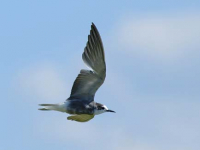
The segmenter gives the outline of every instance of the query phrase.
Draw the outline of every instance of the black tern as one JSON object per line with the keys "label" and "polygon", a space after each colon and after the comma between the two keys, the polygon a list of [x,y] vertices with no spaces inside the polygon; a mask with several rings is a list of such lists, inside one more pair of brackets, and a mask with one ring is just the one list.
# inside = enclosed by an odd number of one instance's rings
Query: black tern
{"label": "black tern", "polygon": [[116,112],[108,109],[105,105],[98,103],[94,101],[94,97],[96,92],[103,83],[105,79],[106,75],[106,67],[104,50],[102,41],[99,33],[94,23],[92,23],[90,33],[88,36],[88,41],[86,44],[86,46],[82,55],[83,62],[92,70],[88,70],[82,69],[75,80],[72,88],[70,97],[64,102],[59,104],[39,104],[43,108],[39,108],[39,110],[53,110],[62,112],[66,112],[67,113],[72,115],[66,118],[69,120],[81,122],[86,122],[94,118],[95,115],[101,114],[105,112]]}

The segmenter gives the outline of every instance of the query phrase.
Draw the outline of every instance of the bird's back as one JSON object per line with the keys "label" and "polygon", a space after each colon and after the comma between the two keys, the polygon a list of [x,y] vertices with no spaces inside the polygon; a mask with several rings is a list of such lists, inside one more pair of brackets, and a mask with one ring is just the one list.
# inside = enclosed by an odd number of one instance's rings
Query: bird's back
{"label": "bird's back", "polygon": [[[94,110],[94,109],[93,105],[89,103],[88,105],[88,102],[81,99],[72,99],[74,100],[70,99],[67,99],[66,102],[67,106],[66,104],[67,113],[72,114],[93,114]],[[93,103],[92,101],[91,103]]]}

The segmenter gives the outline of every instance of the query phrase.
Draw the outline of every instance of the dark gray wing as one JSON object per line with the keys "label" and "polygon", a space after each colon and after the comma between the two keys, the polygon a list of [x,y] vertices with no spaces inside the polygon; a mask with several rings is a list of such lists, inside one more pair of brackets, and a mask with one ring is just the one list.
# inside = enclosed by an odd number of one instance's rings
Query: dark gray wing
{"label": "dark gray wing", "polygon": [[93,23],[92,23],[91,27],[90,34],[88,37],[88,41],[82,55],[83,60],[88,67],[92,69],[90,70],[81,70],[73,85],[71,92],[71,94],[69,100],[72,99],[81,99],[90,102],[94,100],[94,96],[99,87],[102,85],[105,79],[106,75],[106,68],[105,61],[104,50],[100,35],[97,29]]}

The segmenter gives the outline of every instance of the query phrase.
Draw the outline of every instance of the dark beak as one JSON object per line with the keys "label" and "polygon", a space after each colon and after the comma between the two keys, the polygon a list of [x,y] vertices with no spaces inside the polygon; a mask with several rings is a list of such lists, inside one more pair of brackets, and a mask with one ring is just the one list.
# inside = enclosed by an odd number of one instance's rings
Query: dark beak
{"label": "dark beak", "polygon": [[107,110],[107,112],[111,112],[115,113],[115,111],[111,110]]}

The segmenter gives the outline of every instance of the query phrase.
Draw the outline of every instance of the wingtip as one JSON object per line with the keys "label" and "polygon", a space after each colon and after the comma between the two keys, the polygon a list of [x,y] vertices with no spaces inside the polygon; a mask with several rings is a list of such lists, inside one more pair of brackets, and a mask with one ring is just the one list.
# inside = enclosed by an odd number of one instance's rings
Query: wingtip
{"label": "wingtip", "polygon": [[92,22],[91,28],[92,27],[96,28],[95,24]]}

